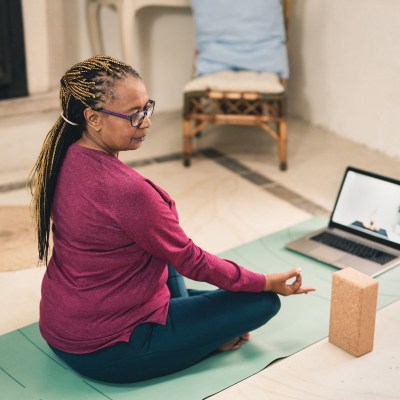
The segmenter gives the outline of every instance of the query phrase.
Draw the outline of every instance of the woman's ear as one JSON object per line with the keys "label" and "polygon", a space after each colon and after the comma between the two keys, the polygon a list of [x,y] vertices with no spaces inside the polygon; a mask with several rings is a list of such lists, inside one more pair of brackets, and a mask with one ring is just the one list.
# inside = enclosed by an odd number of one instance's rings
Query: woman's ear
{"label": "woman's ear", "polygon": [[87,127],[89,127],[97,132],[101,131],[102,125],[102,121],[101,117],[98,112],[95,111],[87,107],[84,111],[84,116],[86,121]]}

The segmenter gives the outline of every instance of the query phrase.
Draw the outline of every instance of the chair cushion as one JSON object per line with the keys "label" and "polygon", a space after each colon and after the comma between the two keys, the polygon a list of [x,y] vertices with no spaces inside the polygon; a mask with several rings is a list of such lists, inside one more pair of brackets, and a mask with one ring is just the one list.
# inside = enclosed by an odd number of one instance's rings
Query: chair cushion
{"label": "chair cushion", "polygon": [[288,65],[282,7],[280,0],[192,0],[192,6],[196,29],[197,48],[199,53],[196,62],[196,75],[202,75],[224,70],[252,70],[262,72],[273,72],[284,78],[288,78]]}
{"label": "chair cushion", "polygon": [[196,77],[187,83],[184,88],[184,92],[200,91],[207,90],[225,91],[230,92],[239,91],[269,93],[280,93],[284,92],[284,88],[280,82],[277,74],[272,73],[249,71],[221,71],[215,73]]}

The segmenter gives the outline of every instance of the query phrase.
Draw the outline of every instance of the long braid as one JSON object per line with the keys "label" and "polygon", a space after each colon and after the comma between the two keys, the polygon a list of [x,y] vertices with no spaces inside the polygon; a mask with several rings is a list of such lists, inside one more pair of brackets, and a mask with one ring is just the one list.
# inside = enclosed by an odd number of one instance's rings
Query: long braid
{"label": "long braid", "polygon": [[49,241],[53,198],[55,191],[59,172],[67,151],[71,144],[80,139],[86,127],[86,122],[84,116],[84,110],[88,108],[95,109],[109,99],[113,99],[113,89],[116,82],[130,76],[140,77],[138,73],[129,66],[108,56],[96,56],[75,65],[65,73],[60,82],[60,100],[62,113],[46,136],[41,151],[33,168],[28,182],[32,195],[32,208],[37,231],[39,262],[47,265],[48,261]]}

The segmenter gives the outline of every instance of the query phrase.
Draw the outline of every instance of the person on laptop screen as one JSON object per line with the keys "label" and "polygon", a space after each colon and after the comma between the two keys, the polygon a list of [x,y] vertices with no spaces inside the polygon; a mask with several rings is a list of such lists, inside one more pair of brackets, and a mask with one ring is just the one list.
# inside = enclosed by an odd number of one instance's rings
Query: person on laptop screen
{"label": "person on laptop screen", "polygon": [[366,229],[384,236],[388,236],[386,231],[385,229],[381,229],[377,224],[376,219],[377,208],[375,208],[372,212],[369,218],[366,219],[365,222],[357,221],[359,220],[355,221],[350,225],[357,227]]}

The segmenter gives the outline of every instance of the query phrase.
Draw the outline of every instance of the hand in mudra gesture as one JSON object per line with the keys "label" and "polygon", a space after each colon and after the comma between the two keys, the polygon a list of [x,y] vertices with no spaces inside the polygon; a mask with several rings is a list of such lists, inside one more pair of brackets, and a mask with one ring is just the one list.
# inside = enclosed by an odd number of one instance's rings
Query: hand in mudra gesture
{"label": "hand in mudra gesture", "polygon": [[[274,273],[266,275],[266,284],[264,290],[265,291],[273,292],[285,296],[289,296],[295,294],[307,294],[312,291],[315,291],[315,288],[311,287],[302,287],[302,283],[301,268],[297,268],[286,272],[280,273]],[[293,277],[294,281],[289,282]]]}

